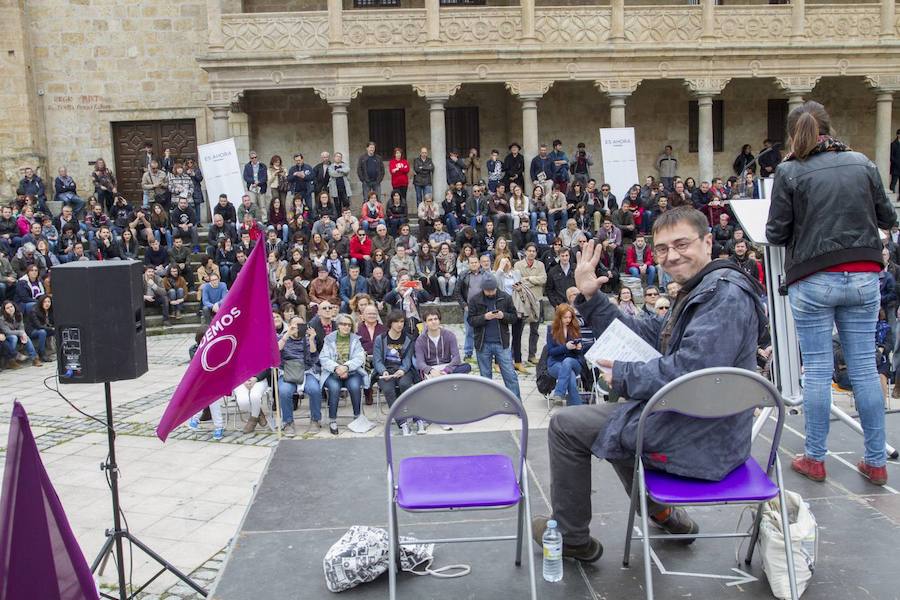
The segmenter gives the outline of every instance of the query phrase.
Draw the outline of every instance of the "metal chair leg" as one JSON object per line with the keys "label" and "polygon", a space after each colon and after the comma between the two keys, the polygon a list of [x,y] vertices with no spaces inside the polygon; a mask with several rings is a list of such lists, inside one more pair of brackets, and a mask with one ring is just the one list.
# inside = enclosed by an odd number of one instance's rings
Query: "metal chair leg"
{"label": "metal chair leg", "polygon": [[654,596],[653,589],[652,570],[651,555],[650,551],[648,505],[643,466],[639,457],[638,460],[638,471],[640,494],[643,544],[645,585],[647,600],[653,600]]}
{"label": "metal chair leg", "polygon": [[[525,503],[525,513],[524,518],[526,539],[530,541],[532,537],[530,495],[528,489],[528,475],[529,471],[526,459],[523,468],[523,474],[522,478],[524,483],[523,488]],[[531,600],[537,600],[536,581],[535,574],[534,553],[530,546],[527,554],[529,566],[529,574],[530,594]]]}
{"label": "metal chair leg", "polygon": [[390,600],[395,600],[396,596],[396,562],[398,558],[396,547],[397,542],[399,541],[396,537],[396,514],[394,502],[392,477],[389,469],[387,477],[388,505],[388,525],[389,547],[389,560],[388,564],[389,582],[389,596]]}
{"label": "metal chair leg", "polygon": [[748,549],[745,559],[745,564],[749,565],[751,564],[756,544],[758,540],[760,527],[761,525],[762,511],[764,504],[758,504],[756,515],[754,521]]}
{"label": "metal chair leg", "polygon": [[626,536],[623,560],[623,566],[628,568],[630,561],[630,551],[633,534],[636,506],[638,499],[639,490],[638,481],[637,466],[635,466],[635,473],[633,479],[632,489],[629,495],[630,501],[628,523],[626,531]]}
{"label": "metal chair leg", "polygon": [[517,530],[516,555],[515,564],[517,567],[521,566],[521,559],[523,543],[524,515],[524,496],[521,496],[518,507]]}
{"label": "metal chair leg", "polygon": [[784,539],[789,582],[792,600],[798,600],[800,598],[797,587],[792,542],[790,534],[790,524],[785,491],[780,461],[776,456],[775,466],[778,488],[779,486],[779,499]]}

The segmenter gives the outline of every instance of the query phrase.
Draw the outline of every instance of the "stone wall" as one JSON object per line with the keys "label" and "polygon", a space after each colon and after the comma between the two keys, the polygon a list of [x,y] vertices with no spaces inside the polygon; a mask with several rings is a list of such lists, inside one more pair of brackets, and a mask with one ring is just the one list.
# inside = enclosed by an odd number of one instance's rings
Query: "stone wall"
{"label": "stone wall", "polygon": [[38,95],[33,76],[30,31],[25,25],[24,0],[8,0],[0,4],[0,21],[5,29],[3,46],[0,50],[0,71],[3,75],[3,85],[0,91],[0,198],[13,195],[26,165],[35,168],[40,175],[45,176],[46,162],[41,105],[43,98]]}
{"label": "stone wall", "polygon": [[[282,12],[327,10],[327,0],[244,0],[242,10],[248,13],[271,12]],[[596,6],[608,9],[610,2],[606,0],[536,0],[536,6]],[[683,6],[685,2],[676,2],[672,0],[641,0],[637,2],[626,1],[626,5],[658,5]],[[769,4],[768,0],[724,0],[721,4],[734,5],[765,5]],[[520,4],[518,0],[486,0],[486,6],[516,6]],[[424,0],[401,0],[400,8],[424,8]],[[870,0],[842,0],[841,4],[871,4]],[[807,4],[834,4],[833,0],[807,0]],[[343,0],[344,9],[353,9],[353,0]],[[390,8],[373,8],[368,10],[390,10]]]}
{"label": "stone wall", "polygon": [[206,104],[208,96],[207,75],[193,59],[197,52],[206,46],[206,0],[163,0],[149,4],[138,0],[76,0],[67,3],[56,0],[26,0],[25,21],[31,35],[34,78],[37,88],[43,90],[42,104],[46,127],[49,173],[54,175],[58,166],[67,165],[82,192],[90,194],[88,162],[102,155],[112,167],[114,163],[110,122],[196,117],[198,140],[206,141]]}

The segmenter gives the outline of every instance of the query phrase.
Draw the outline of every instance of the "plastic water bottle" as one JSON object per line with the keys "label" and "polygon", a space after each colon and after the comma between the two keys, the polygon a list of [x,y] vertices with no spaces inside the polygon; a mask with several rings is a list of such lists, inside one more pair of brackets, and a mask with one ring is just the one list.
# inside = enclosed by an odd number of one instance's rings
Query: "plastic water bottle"
{"label": "plastic water bottle", "polygon": [[562,548],[563,544],[562,535],[557,528],[557,522],[554,520],[549,520],[545,531],[542,538],[543,554],[543,577],[545,581],[552,582],[558,582],[562,580],[563,576]]}

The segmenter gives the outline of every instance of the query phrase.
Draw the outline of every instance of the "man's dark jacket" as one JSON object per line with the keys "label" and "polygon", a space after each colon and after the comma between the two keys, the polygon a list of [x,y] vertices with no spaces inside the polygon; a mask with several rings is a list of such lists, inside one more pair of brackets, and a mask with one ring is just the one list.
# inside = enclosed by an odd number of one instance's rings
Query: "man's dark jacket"
{"label": "man's dark jacket", "polygon": [[[487,302],[483,291],[474,296],[469,306],[469,313],[468,317],[469,325],[473,328],[475,349],[479,351],[483,348],[485,328],[487,321],[484,316],[487,312]],[[517,314],[511,296],[498,289],[496,295],[496,308],[503,312],[503,317],[499,322],[501,344],[503,348],[510,348],[510,326],[517,320]]]}
{"label": "man's dark jacket", "polygon": [[[598,338],[614,319],[619,319],[662,353],[661,357],[644,363],[616,362],[613,368],[613,390],[632,401],[618,407],[601,430],[592,447],[592,452],[598,457],[610,460],[632,460],[636,446],[636,431],[643,405],[663,386],[685,374],[709,367],[735,367],[755,371],[758,340],[765,330],[766,320],[759,285],[727,261],[715,260],[684,286],[688,291],[677,299],[669,317],[673,320],[668,343],[661,347],[661,334],[666,333],[666,319],[634,318],[624,314],[601,292],[586,301],[576,302],[577,308]],[[753,410],[720,419],[697,419],[674,413],[658,413],[649,417],[645,426],[644,451],[645,464],[676,475],[717,481],[745,462],[750,453]],[[720,398],[708,398],[708,402],[717,402]]]}

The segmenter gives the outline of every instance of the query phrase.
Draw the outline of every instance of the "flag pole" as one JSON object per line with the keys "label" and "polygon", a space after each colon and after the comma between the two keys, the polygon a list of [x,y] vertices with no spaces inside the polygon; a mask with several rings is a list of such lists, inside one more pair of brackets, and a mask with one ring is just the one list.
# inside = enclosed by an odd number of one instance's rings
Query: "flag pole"
{"label": "flag pole", "polygon": [[278,367],[273,367],[273,387],[275,410],[275,416],[277,436],[279,442],[282,438],[282,424],[280,410],[279,388],[278,383],[278,374],[279,370]]}

